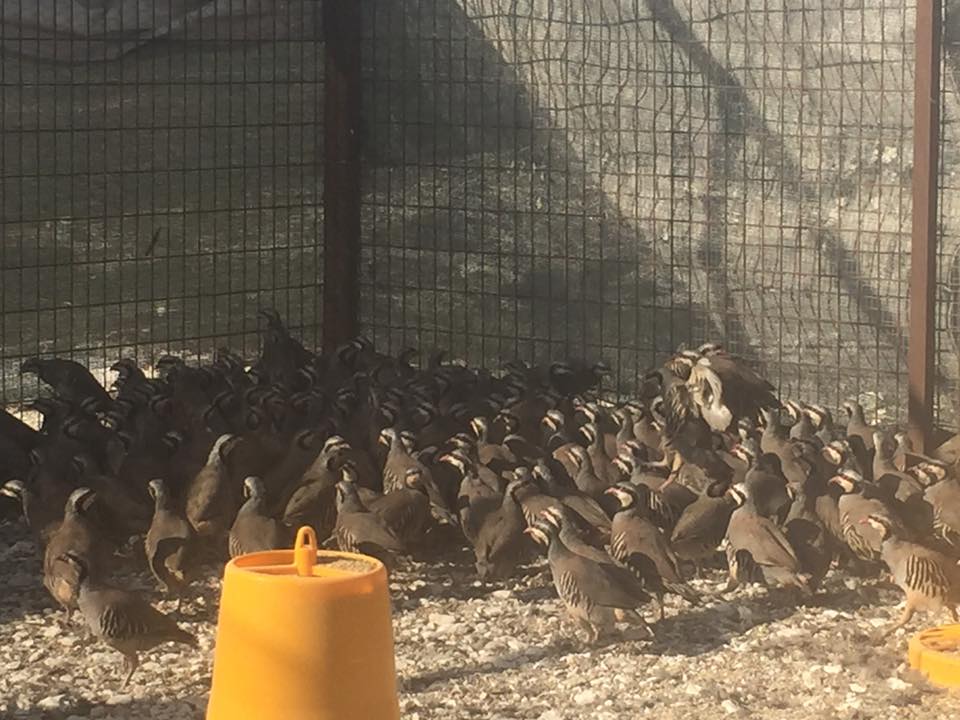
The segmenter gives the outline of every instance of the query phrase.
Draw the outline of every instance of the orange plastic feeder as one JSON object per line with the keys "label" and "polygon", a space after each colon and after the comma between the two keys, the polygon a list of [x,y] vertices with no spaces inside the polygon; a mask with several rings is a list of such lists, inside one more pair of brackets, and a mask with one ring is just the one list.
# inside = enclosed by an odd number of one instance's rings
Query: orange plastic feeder
{"label": "orange plastic feeder", "polygon": [[219,614],[211,692],[206,718],[210,720],[399,720],[390,605],[385,567],[374,558],[356,554],[319,550],[313,530],[305,526],[299,531],[294,549],[240,555],[226,565]]}
{"label": "orange plastic feeder", "polygon": [[960,623],[929,629],[921,632],[910,640],[908,655],[911,666],[921,672],[934,684],[949,688],[960,688]]}

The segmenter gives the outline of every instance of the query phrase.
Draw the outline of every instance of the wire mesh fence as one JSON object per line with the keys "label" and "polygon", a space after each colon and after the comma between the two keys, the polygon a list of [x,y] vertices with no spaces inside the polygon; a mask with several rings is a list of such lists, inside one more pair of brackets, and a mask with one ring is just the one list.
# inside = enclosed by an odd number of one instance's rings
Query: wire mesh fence
{"label": "wire mesh fence", "polygon": [[316,341],[320,274],[323,50],[318,6],[308,0],[236,3],[219,0],[89,2],[42,0],[4,0],[0,20],[0,73],[2,200],[0,207],[0,384],[9,403],[33,396],[34,388],[23,388],[17,367],[23,358],[40,355],[72,357],[101,372],[123,354],[148,363],[163,351],[196,356],[226,344],[244,353],[255,350],[258,307],[274,305],[310,340]]}
{"label": "wire mesh fence", "polygon": [[[403,0],[362,3],[363,174],[360,317],[365,332],[384,350],[447,348],[451,354],[492,368],[509,359],[603,358],[616,369],[617,388],[629,393],[644,370],[679,346],[714,339],[756,362],[785,395],[836,405],[854,395],[883,419],[901,419],[905,409],[915,0],[803,0],[777,5],[746,0]],[[319,344],[322,263],[323,53],[319,3],[206,0],[100,3],[14,0],[2,3],[0,78],[2,133],[0,379],[7,401],[22,397],[17,363],[36,354],[68,355],[102,369],[123,353],[147,361],[166,350],[201,355],[220,345],[254,351],[257,307],[275,305],[310,346]],[[955,424],[957,380],[954,167],[956,16],[947,2],[944,69],[937,403],[940,420]]]}
{"label": "wire mesh fence", "polygon": [[863,3],[652,0],[578,2],[479,0],[408,2],[367,4],[364,81],[368,168],[364,220],[364,322],[379,343],[395,349],[410,345],[443,346],[478,363],[493,365],[510,358],[603,357],[617,370],[620,388],[629,391],[642,371],[679,345],[715,339],[760,364],[785,394],[834,405],[854,395],[892,420],[900,414],[904,389],[913,80],[913,4],[899,0],[867,0]]}
{"label": "wire mesh fence", "polygon": [[960,274],[960,191],[960,179],[956,176],[960,168],[960,153],[957,149],[957,124],[960,119],[960,6],[952,2],[946,4],[942,29],[943,64],[941,69],[942,83],[941,106],[941,159],[940,170],[938,260],[936,356],[937,380],[935,396],[935,415],[943,426],[960,428],[960,405],[958,401],[958,379],[960,375]]}

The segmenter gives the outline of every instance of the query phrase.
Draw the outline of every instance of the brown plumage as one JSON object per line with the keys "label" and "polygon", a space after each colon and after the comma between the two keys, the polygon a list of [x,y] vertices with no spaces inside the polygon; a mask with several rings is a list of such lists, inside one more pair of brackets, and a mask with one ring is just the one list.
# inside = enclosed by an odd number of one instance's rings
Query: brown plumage
{"label": "brown plumage", "polygon": [[843,408],[849,418],[846,429],[846,437],[858,466],[858,470],[866,481],[873,481],[874,428],[866,422],[863,408],[857,401],[848,401],[843,404]]}
{"label": "brown plumage", "polygon": [[63,520],[57,529],[51,534],[44,553],[44,585],[53,597],[67,612],[67,617],[75,606],[80,586],[80,578],[74,565],[64,560],[64,556],[69,553],[83,561],[88,573],[98,578],[103,569],[108,551],[88,514],[94,499],[94,492],[88,488],[79,488],[71,494],[66,503]]}
{"label": "brown plumage", "polygon": [[761,410],[780,408],[780,403],[774,393],[774,387],[746,364],[744,360],[729,353],[717,343],[707,343],[700,346],[697,351],[707,363],[709,368],[719,376],[723,389],[723,400],[732,414],[735,422],[739,417],[755,421]]}
{"label": "brown plumage", "polygon": [[522,481],[514,480],[507,485],[498,507],[485,514],[481,520],[473,544],[477,571],[482,579],[503,579],[511,574],[524,556],[525,540],[523,533],[527,525],[521,505],[516,495],[522,485]]}
{"label": "brown plumage", "polygon": [[960,552],[960,479],[954,478],[946,478],[926,488],[923,495],[933,510],[933,527],[938,536],[945,542]]}
{"label": "brown plumage", "polygon": [[45,502],[38,497],[31,488],[20,479],[15,478],[7,481],[0,489],[0,494],[17,500],[20,504],[22,513],[27,525],[37,538],[42,546],[46,546],[50,537],[60,525],[62,502],[59,508],[54,502]]}
{"label": "brown plumage", "polygon": [[195,565],[195,542],[193,529],[185,517],[176,510],[163,479],[152,479],[148,486],[155,503],[154,516],[145,537],[144,546],[148,564],[153,575],[163,587],[164,591],[178,597],[178,610],[184,593],[189,584],[191,573]]}
{"label": "brown plumage", "polygon": [[595,422],[589,422],[580,428],[581,435],[587,440],[586,452],[590,460],[590,466],[597,477],[608,487],[621,479],[620,470],[614,465],[613,460],[607,453],[604,443],[604,436]]}
{"label": "brown plumage", "polygon": [[250,553],[278,549],[284,546],[283,529],[278,521],[267,514],[265,491],[259,478],[251,476],[244,480],[244,493],[247,499],[239,510],[229,533],[228,544],[231,558]]}
{"label": "brown plumage", "polygon": [[380,442],[387,446],[388,450],[383,471],[383,492],[387,493],[393,490],[405,488],[405,479],[407,471],[412,468],[421,469],[425,474],[430,473],[409,451],[400,434],[393,428],[385,428],[380,435]]}
{"label": "brown plumage", "polygon": [[649,517],[648,503],[649,488],[621,482],[607,491],[619,500],[620,508],[612,520],[610,551],[613,557],[630,569],[643,582],[645,589],[657,596],[661,620],[664,615],[664,595],[669,592],[680,596],[692,604],[699,604],[699,596],[685,581],[680,570],[679,561],[665,536]]}
{"label": "brown plumage", "polygon": [[57,559],[70,567],[78,579],[78,605],[86,623],[97,638],[122,654],[124,658],[124,668],[128,671],[121,686],[126,686],[138,666],[138,653],[149,650],[162,643],[171,642],[197,646],[196,638],[180,628],[172,618],[156,610],[140,596],[133,592],[101,585],[91,578],[86,561],[77,555],[68,553]]}
{"label": "brown plumage", "polygon": [[629,571],[575,552],[568,548],[560,538],[560,527],[554,523],[543,521],[530,526],[525,532],[545,548],[549,565],[556,590],[567,611],[580,627],[586,631],[588,643],[595,643],[602,633],[611,628],[617,620],[627,619],[645,629],[649,635],[653,635],[637,610],[651,599],[644,593],[639,583]]}
{"label": "brown plumage", "polygon": [[341,550],[366,554],[377,558],[390,568],[395,564],[394,554],[406,552],[406,546],[393,529],[389,527],[382,517],[370,511],[361,500],[355,482],[341,481],[337,486],[337,518],[334,530],[334,535]]}
{"label": "brown plumage", "polygon": [[783,532],[773,521],[760,514],[755,505],[749,489],[745,484],[739,483],[728,491],[738,505],[731,515],[726,534],[728,563],[730,579],[728,590],[742,583],[758,580],[795,587],[809,594],[809,576],[802,572],[796,552]]}
{"label": "brown plumage", "polygon": [[862,522],[868,517],[872,515],[893,519],[894,513],[887,503],[877,497],[864,494],[865,485],[860,474],[852,470],[843,470],[828,481],[840,487],[842,492],[837,502],[840,519],[842,537],[853,554],[862,560],[874,563],[880,561],[882,534],[872,525]]}
{"label": "brown plumage", "polygon": [[211,449],[205,464],[192,480],[187,490],[185,514],[199,537],[213,537],[221,535],[227,531],[240,503],[240,492],[231,481],[230,462],[231,454],[241,441],[237,436],[225,434],[218,437]]}
{"label": "brown plumage", "polygon": [[898,622],[889,629],[891,633],[909,622],[916,610],[927,610],[935,612],[945,607],[954,622],[960,622],[957,609],[960,604],[960,567],[955,559],[916,543],[903,539],[898,528],[887,518],[881,515],[869,515],[860,522],[871,525],[882,538],[881,557],[889,569],[896,584],[905,592],[906,598],[905,608]]}
{"label": "brown plumage", "polygon": [[590,454],[583,447],[575,446],[568,449],[568,454],[576,469],[573,479],[576,486],[579,491],[595,499],[602,497],[606,489],[614,483],[599,476],[594,467]]}
{"label": "brown plumage", "polygon": [[731,515],[735,507],[734,502],[724,494],[725,484],[715,483],[697,497],[695,501],[683,509],[671,535],[671,545],[678,557],[692,562],[699,568],[701,562],[716,555],[719,545],[723,541]]}

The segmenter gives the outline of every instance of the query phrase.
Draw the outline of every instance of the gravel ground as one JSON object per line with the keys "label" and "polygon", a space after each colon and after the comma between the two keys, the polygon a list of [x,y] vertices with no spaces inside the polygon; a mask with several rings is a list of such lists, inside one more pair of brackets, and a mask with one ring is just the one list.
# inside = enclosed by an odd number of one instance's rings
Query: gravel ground
{"label": "gravel ground", "polygon": [[[615,718],[770,717],[786,720],[817,717],[934,720],[959,717],[960,697],[930,687],[905,665],[907,633],[884,638],[883,631],[898,613],[899,591],[880,582],[858,580],[831,573],[820,598],[798,608],[788,593],[760,588],[741,589],[722,599],[717,593],[725,581],[719,570],[692,584],[709,598],[696,609],[668,599],[667,618],[655,625],[655,640],[629,640],[629,633],[591,648],[573,636],[542,565],[530,567],[522,577],[497,586],[479,583],[465,554],[432,564],[409,563],[391,579],[402,716],[408,719],[506,718],[611,720]],[[120,656],[111,649],[86,641],[76,617],[69,630],[58,626],[61,617],[40,583],[38,550],[21,524],[1,523],[0,532],[0,718],[62,719],[93,718],[202,718],[210,677],[219,570],[214,566],[180,616],[181,624],[199,637],[199,651],[166,645],[141,656],[141,665],[129,687],[121,691]],[[152,593],[153,580],[142,573],[115,578],[126,585]],[[158,601],[160,608],[173,612],[174,602]]]}

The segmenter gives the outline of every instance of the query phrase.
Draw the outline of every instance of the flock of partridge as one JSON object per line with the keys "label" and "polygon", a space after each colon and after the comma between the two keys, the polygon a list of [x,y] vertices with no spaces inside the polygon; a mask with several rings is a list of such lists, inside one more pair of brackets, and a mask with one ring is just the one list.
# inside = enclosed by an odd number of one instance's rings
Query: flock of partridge
{"label": "flock of partridge", "polygon": [[431,357],[416,369],[411,351],[388,357],[359,339],[317,356],[292,337],[274,311],[262,311],[266,324],[260,358],[249,364],[226,350],[197,368],[169,355],[156,361],[156,377],[148,377],[130,358],[117,361],[112,395],[81,365],[65,359],[33,359],[22,364],[53,391],[31,404],[43,417],[38,431],[6,412],[0,413],[0,492],[18,500],[27,523],[43,548],[43,584],[68,615],[77,608],[94,635],[123,654],[129,682],[140,652],[166,641],[193,644],[194,638],[139,594],[110,583],[118,564],[141,557],[167,595],[190,602],[190,583],[203,565],[230,556],[289,545],[297,528],[310,524],[328,546],[371,554],[393,568],[405,556],[434,557],[470,546],[482,581],[501,582],[540,553],[545,553],[559,598],[591,642],[623,620],[652,632],[641,610],[672,592],[693,605],[701,600],[686,578],[725,557],[729,591],[746,582],[793,587],[798,600],[817,591],[828,569],[880,577],[886,569],[907,597],[899,628],[919,609],[947,609],[956,621],[960,595],[960,439],[950,439],[929,457],[913,452],[905,436],[870,427],[859,404],[846,404],[847,423],[840,427],[824,407],[777,399],[771,386],[742,361],[715,345],[680,351],[646,377],[636,399],[608,400],[599,389],[608,367],[562,362],[536,367],[513,361],[496,374]]}

